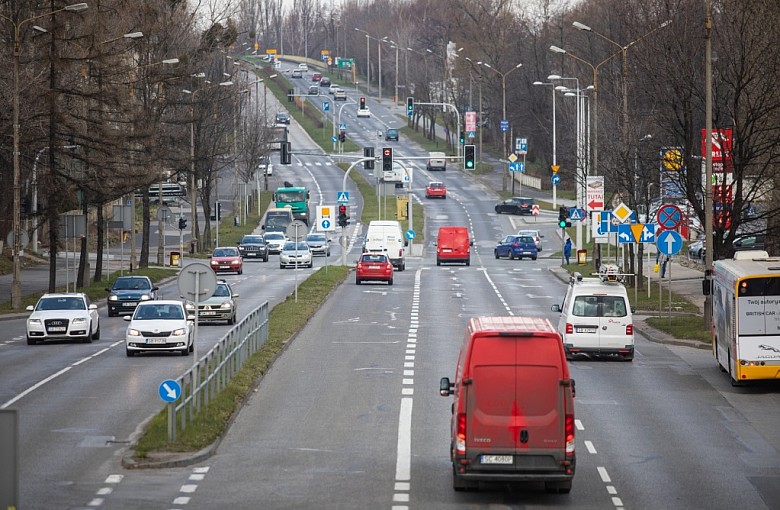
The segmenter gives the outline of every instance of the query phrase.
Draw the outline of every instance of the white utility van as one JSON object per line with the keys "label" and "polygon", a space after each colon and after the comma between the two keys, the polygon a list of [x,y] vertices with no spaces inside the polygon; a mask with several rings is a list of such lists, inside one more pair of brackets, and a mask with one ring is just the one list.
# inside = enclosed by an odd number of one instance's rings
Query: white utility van
{"label": "white utility van", "polygon": [[363,252],[378,252],[386,254],[395,268],[399,271],[405,271],[405,249],[406,243],[401,226],[400,222],[388,220],[375,220],[370,222],[367,231],[363,248]]}
{"label": "white utility van", "polygon": [[444,152],[430,152],[426,167],[428,171],[433,171],[437,170],[446,171],[446,156]]}
{"label": "white utility van", "polygon": [[605,265],[600,268],[598,277],[584,277],[576,271],[571,278],[563,304],[550,307],[552,311],[561,313],[557,329],[562,338],[567,359],[571,360],[575,355],[598,356],[605,355],[616,356],[631,362],[634,355],[633,317],[627,293],[616,265]]}

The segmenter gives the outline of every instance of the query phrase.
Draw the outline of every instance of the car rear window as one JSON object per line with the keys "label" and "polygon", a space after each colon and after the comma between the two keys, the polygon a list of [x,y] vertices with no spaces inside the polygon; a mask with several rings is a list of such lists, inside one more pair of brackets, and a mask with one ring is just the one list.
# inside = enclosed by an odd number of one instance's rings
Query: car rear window
{"label": "car rear window", "polygon": [[574,302],[572,314],[579,317],[625,317],[627,314],[627,309],[625,301],[622,296],[576,296]]}
{"label": "car rear window", "polygon": [[385,255],[377,254],[364,254],[362,258],[363,263],[364,262],[386,262],[387,260]]}

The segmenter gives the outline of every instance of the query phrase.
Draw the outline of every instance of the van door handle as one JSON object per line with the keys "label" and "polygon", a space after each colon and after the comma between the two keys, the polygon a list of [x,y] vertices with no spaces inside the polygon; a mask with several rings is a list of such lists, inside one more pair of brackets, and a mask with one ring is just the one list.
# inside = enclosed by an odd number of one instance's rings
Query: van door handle
{"label": "van door handle", "polygon": [[523,443],[527,443],[528,441],[528,431],[525,429],[524,429],[520,431],[520,442]]}

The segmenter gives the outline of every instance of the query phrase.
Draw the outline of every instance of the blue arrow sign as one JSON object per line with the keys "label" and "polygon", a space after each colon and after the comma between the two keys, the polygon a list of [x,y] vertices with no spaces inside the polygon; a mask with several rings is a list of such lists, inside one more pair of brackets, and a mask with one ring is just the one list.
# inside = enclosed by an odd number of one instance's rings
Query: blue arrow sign
{"label": "blue arrow sign", "polygon": [[333,141],[331,142],[335,142],[334,143],[338,141],[338,140],[337,136],[332,136],[331,140]]}
{"label": "blue arrow sign", "polygon": [[322,106],[323,111],[326,112],[330,111],[330,102],[328,101],[323,101]]}
{"label": "blue arrow sign", "polygon": [[414,230],[407,230],[405,234],[407,239],[411,240],[415,238],[416,234]]}
{"label": "blue arrow sign", "polygon": [[509,171],[512,172],[517,172],[524,173],[525,171],[524,163],[522,162],[510,162],[509,165]]}
{"label": "blue arrow sign", "polygon": [[330,228],[331,224],[329,219],[323,219],[321,222],[321,226],[323,230],[326,230]]}
{"label": "blue arrow sign", "polygon": [[645,224],[639,242],[642,243],[655,243],[656,237],[655,239],[655,234],[657,230],[657,224]]}
{"label": "blue arrow sign", "polygon": [[509,131],[509,124],[508,120],[500,120],[500,130],[501,132],[505,132]]}
{"label": "blue arrow sign", "polygon": [[628,243],[635,243],[634,235],[631,229],[631,224],[620,224],[618,227],[618,239],[619,243],[623,244]]}
{"label": "blue arrow sign", "polygon": [[682,249],[682,238],[676,231],[666,230],[658,234],[656,242],[659,251],[663,254],[669,256],[676,254]]}
{"label": "blue arrow sign", "polygon": [[342,204],[348,204],[349,202],[349,192],[345,191],[339,191],[337,195],[337,203]]}
{"label": "blue arrow sign", "polygon": [[179,384],[174,380],[167,379],[161,383],[158,389],[158,393],[161,399],[166,402],[174,402],[180,397],[181,393],[181,388]]}
{"label": "blue arrow sign", "polygon": [[560,182],[561,179],[559,175],[555,174],[551,176],[551,182],[552,184],[557,186]]}

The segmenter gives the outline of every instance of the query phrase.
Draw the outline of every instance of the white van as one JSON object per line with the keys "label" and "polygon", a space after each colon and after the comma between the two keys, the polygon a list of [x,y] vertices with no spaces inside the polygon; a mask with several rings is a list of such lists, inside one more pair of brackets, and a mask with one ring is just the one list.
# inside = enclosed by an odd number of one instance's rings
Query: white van
{"label": "white van", "polygon": [[405,271],[405,249],[406,243],[401,226],[400,222],[387,220],[375,220],[370,222],[367,231],[363,248],[363,252],[378,252],[385,253],[389,258],[394,267],[399,271]]}
{"label": "white van", "polygon": [[598,278],[585,278],[579,273],[573,273],[563,304],[550,307],[552,311],[561,313],[557,329],[562,338],[567,359],[571,360],[576,355],[597,356],[606,355],[619,357],[627,361],[634,360],[634,340],[632,311],[626,290],[621,281],[622,277],[616,265],[605,265],[600,269]]}
{"label": "white van", "polygon": [[433,171],[437,170],[446,171],[446,156],[444,152],[429,152],[429,158],[426,165],[426,169],[429,171]]}

